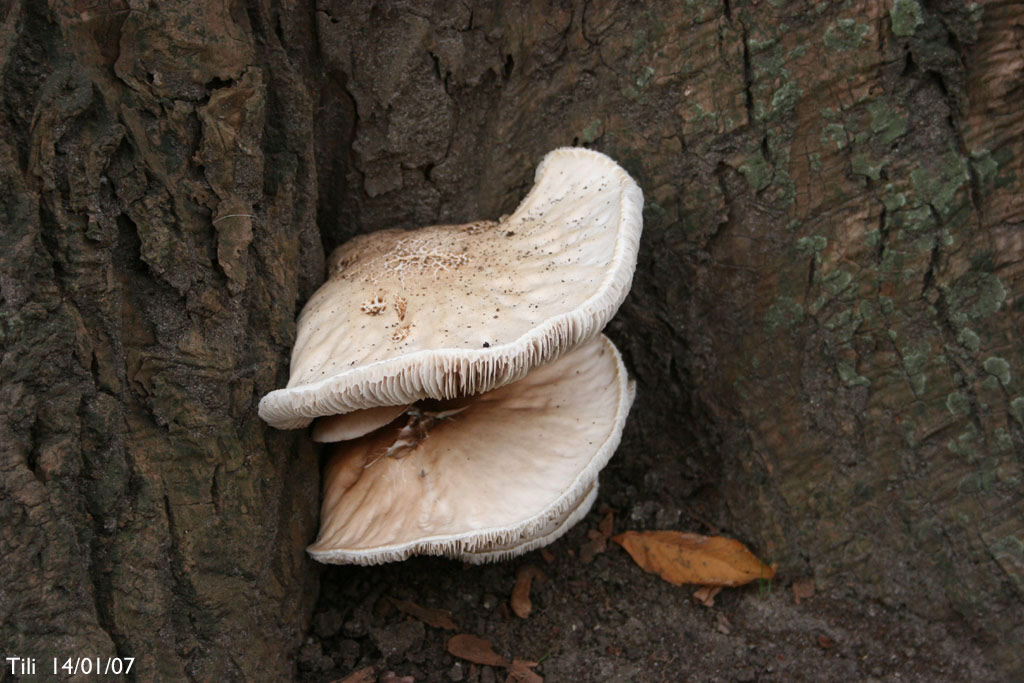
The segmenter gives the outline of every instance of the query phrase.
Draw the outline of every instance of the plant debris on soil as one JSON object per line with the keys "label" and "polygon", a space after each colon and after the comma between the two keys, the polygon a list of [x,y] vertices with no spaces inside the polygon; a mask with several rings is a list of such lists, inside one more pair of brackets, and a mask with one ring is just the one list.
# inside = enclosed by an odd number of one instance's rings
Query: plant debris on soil
{"label": "plant debris on soil", "polygon": [[693,584],[703,586],[741,586],[756,580],[771,580],[775,574],[775,569],[764,564],[741,543],[736,540],[717,536],[709,537],[697,534],[667,530],[645,532],[627,531],[611,539],[622,546],[645,571],[657,574],[663,579],[675,585]]}
{"label": "plant debris on soil", "polygon": [[516,581],[510,600],[512,611],[520,618],[527,618],[532,610],[532,603],[530,597],[530,592],[534,579],[545,579],[543,572],[538,568],[529,564],[520,566],[517,572]]}
{"label": "plant debris on soil", "polygon": [[475,567],[438,558],[417,558],[377,567],[328,567],[323,571],[320,598],[309,636],[299,654],[299,680],[308,682],[391,683],[410,681],[494,682],[665,681],[789,681],[888,680],[932,682],[948,680],[999,681],[998,675],[985,667],[978,641],[956,624],[932,624],[906,608],[865,602],[848,586],[816,587],[812,577],[780,577],[730,589],[678,587],[641,570],[618,545],[590,554],[613,530],[609,510],[596,510],[556,544],[508,562]]}

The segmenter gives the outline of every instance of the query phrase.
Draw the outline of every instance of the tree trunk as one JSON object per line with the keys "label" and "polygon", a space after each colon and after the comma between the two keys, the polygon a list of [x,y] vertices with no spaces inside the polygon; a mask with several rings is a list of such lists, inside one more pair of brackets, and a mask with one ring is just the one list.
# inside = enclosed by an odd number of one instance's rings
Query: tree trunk
{"label": "tree trunk", "polygon": [[317,596],[316,572],[302,551],[316,531],[317,455],[305,435],[268,430],[255,415],[259,396],[285,383],[296,312],[322,278],[325,252],[358,232],[496,217],[515,208],[542,154],[560,145],[590,145],[617,159],[645,189],[645,232],[632,294],[608,329],[638,381],[638,401],[602,495],[615,503],[702,504],[790,577],[812,576],[820,589],[976,630],[1000,672],[1024,672],[1024,466],[1024,231],[1024,9],[1012,2],[963,3],[946,0],[656,3],[648,8],[616,2],[384,3],[183,0],[110,2],[12,0],[0,8],[0,172],[4,186],[0,262],[0,573],[0,640],[6,653],[30,656],[135,656],[139,680],[289,678]]}
{"label": "tree trunk", "polygon": [[315,529],[319,479],[314,451],[301,435],[267,430],[256,415],[256,401],[285,380],[296,307],[319,284],[324,260],[315,225],[316,170],[313,149],[313,101],[270,27],[267,7],[205,2],[134,3],[6,2],[0,67],[4,114],[0,136],[3,217],[0,271],[3,353],[0,395],[1,641],[5,655],[42,658],[47,668],[52,657],[133,657],[137,680],[279,680],[288,677],[316,596],[315,574],[302,549]]}

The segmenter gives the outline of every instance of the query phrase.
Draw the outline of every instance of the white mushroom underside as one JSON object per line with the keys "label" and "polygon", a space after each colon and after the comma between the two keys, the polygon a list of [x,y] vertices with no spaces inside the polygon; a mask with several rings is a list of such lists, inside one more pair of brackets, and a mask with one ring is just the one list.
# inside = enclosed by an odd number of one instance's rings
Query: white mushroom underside
{"label": "white mushroom underside", "polygon": [[313,295],[300,316],[288,388],[271,392],[260,402],[260,416],[276,428],[304,427],[312,418],[379,406],[406,404],[427,397],[443,399],[483,392],[523,377],[532,368],[549,361],[597,334],[613,315],[629,290],[641,232],[643,196],[635,182],[607,156],[586,149],[564,148],[548,154],[537,169],[535,186],[514,213],[501,223],[483,222],[458,226],[436,226],[415,231],[388,230],[357,237],[334,252],[329,280]]}
{"label": "white mushroom underside", "polygon": [[320,443],[330,443],[358,438],[388,424],[404,413],[409,406],[405,405],[372,408],[356,411],[342,415],[334,415],[317,418],[313,425],[311,437],[313,441]]}
{"label": "white mushroom underside", "polygon": [[326,468],[319,539],[307,551],[321,562],[371,564],[400,560],[414,554],[442,555],[478,562],[511,557],[554,540],[586,513],[593,498],[597,475],[617,447],[633,395],[621,358],[610,341],[601,336],[515,383],[472,398],[461,411],[438,421],[414,447],[396,452],[392,447],[400,437],[402,419],[361,439],[341,444]]}
{"label": "white mushroom underside", "polygon": [[549,520],[544,527],[534,530],[525,538],[521,537],[510,541],[501,542],[495,541],[472,552],[464,551],[458,555],[458,559],[474,564],[502,561],[525,553],[552,543],[563,535],[589,512],[597,496],[599,484],[596,478],[591,485],[578,500],[573,507],[568,508],[560,515]]}

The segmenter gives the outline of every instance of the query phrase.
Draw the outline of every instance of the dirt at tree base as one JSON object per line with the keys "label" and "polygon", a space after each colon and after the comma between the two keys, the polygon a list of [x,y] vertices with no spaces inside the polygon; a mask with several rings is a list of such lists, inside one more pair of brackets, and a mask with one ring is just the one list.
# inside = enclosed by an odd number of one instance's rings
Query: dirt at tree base
{"label": "dirt at tree base", "polygon": [[[534,670],[546,682],[902,681],[925,683],[960,681],[1002,683],[1008,675],[985,654],[992,644],[962,621],[935,622],[910,605],[864,599],[856,580],[815,586],[810,596],[797,600],[792,585],[814,585],[814,577],[790,574],[717,593],[710,608],[693,599],[694,586],[676,587],[640,569],[622,548],[612,543],[588,559],[588,547],[607,512],[612,512],[615,534],[628,529],[678,528],[729,535],[729,514],[719,491],[704,489],[674,504],[639,488],[629,451],[634,435],[628,428],[626,443],[602,475],[599,501],[585,519],[554,544],[511,561],[479,566],[427,556],[375,567],[324,566],[320,575],[320,593],[309,633],[297,656],[299,682],[330,683],[371,667],[370,681],[403,680],[485,683],[507,680],[504,668],[472,665],[447,653],[446,643],[456,632],[486,638],[501,656],[539,662]],[[509,603],[520,567],[536,566],[545,576],[531,585],[532,612],[526,619],[516,617]],[[429,626],[395,605],[398,600],[450,613],[456,631]],[[678,461],[665,461],[646,476],[649,481],[684,481],[688,475]]]}
{"label": "dirt at tree base", "polygon": [[[770,586],[755,584],[718,593],[711,608],[692,600],[693,587],[675,587],[641,571],[621,548],[612,545],[587,565],[580,561],[580,550],[588,541],[586,531],[596,527],[602,516],[594,510],[580,525],[550,547],[550,565],[537,550],[515,561],[477,567],[438,558],[419,558],[380,567],[326,567],[321,576],[321,593],[311,630],[298,656],[299,680],[310,683],[336,681],[371,666],[376,673],[369,681],[386,680],[388,672],[417,681],[506,681],[505,669],[475,665],[447,654],[445,644],[454,632],[425,625],[395,607],[392,598],[450,612],[459,632],[487,638],[500,655],[540,662],[534,670],[548,683],[591,681],[909,681],[928,683],[943,681],[999,682],[1007,680],[984,655],[983,646],[964,624],[931,623],[908,608],[858,600],[854,587],[838,585],[796,603],[789,583],[801,577],[779,576]],[[541,568],[547,579],[532,586],[533,613],[522,620],[508,606],[518,567],[527,563]]]}

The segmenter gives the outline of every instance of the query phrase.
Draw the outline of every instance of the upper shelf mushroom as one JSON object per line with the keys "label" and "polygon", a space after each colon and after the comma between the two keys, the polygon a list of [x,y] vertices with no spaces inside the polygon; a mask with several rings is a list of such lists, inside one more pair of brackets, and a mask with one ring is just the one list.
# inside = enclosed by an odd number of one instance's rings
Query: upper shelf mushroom
{"label": "upper shelf mushroom", "polygon": [[579,148],[562,148],[549,153],[537,168],[534,186],[513,214],[502,221],[428,227],[413,231],[387,230],[357,237],[332,253],[328,281],[313,295],[300,316],[288,387],[267,394],[260,403],[260,417],[277,428],[300,428],[314,418],[385,406],[406,405],[425,398],[448,399],[484,392],[511,382],[597,335],[615,312],[630,288],[642,225],[642,192],[629,175],[604,154]]}
{"label": "upper shelf mushroom", "polygon": [[409,409],[405,417],[359,439],[338,444],[325,470],[320,535],[307,552],[321,562],[371,564],[400,560],[414,554],[446,555],[475,563],[512,557],[555,540],[587,512],[596,494],[598,473],[617,447],[634,392],[617,350],[603,334],[518,381],[480,395],[448,402],[425,400]]}

